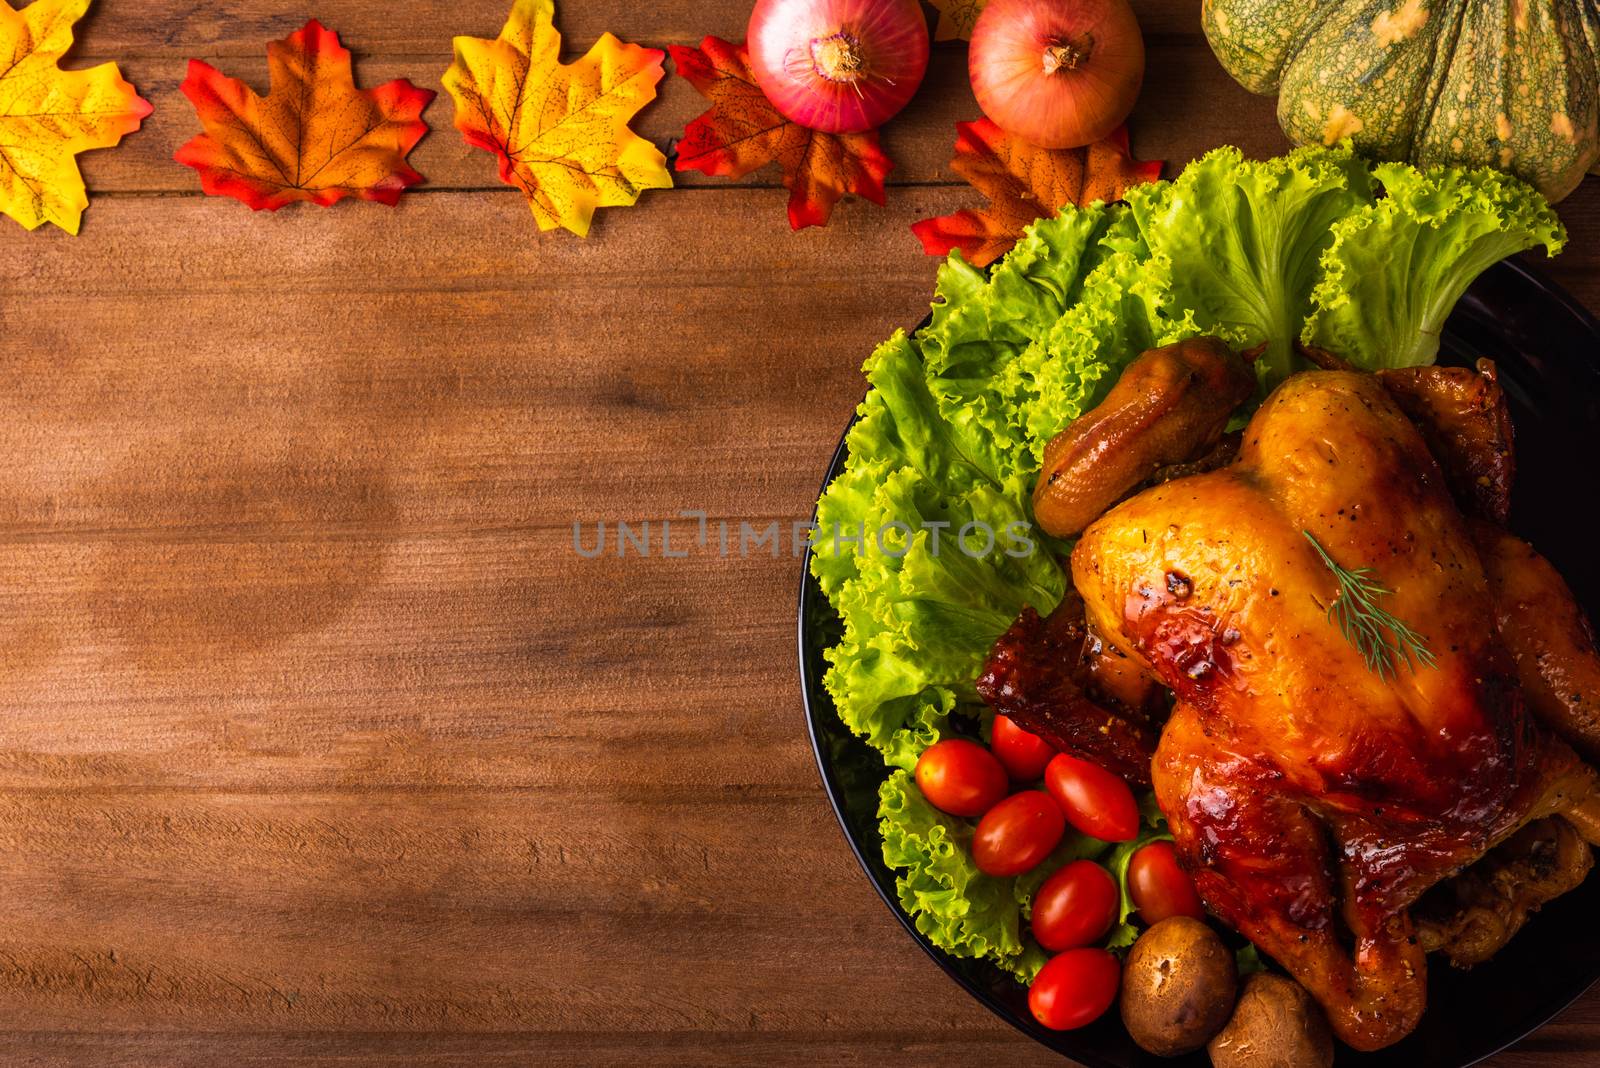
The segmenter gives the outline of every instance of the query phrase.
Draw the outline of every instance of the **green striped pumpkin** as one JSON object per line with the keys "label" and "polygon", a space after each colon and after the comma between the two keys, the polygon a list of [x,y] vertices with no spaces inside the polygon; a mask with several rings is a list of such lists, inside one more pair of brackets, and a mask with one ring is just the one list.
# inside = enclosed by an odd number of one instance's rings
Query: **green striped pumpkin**
{"label": "green striped pumpkin", "polygon": [[1369,156],[1428,165],[1443,163],[1496,166],[1529,181],[1554,202],[1568,194],[1592,167],[1600,174],[1600,0],[1204,0],[1202,19],[1207,38],[1224,67],[1251,92],[1279,94],[1278,117],[1285,134],[1296,143],[1333,143],[1346,136]]}

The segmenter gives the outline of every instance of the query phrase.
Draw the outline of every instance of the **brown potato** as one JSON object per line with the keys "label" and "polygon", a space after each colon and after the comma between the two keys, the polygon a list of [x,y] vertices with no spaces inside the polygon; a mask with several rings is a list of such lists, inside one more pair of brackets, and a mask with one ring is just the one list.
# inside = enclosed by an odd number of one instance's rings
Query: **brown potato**
{"label": "brown potato", "polygon": [[1124,970],[1120,1002],[1123,1021],[1137,1045],[1158,1056],[1175,1056],[1202,1048],[1223,1026],[1233,1012],[1237,990],[1237,974],[1233,955],[1207,923],[1179,915],[1156,923],[1139,938],[1130,952]]}
{"label": "brown potato", "polygon": [[1290,979],[1264,972],[1248,977],[1234,1013],[1224,1029],[1209,1042],[1208,1049],[1214,1068],[1330,1068],[1334,1060],[1334,1044],[1324,1013],[1304,988]]}

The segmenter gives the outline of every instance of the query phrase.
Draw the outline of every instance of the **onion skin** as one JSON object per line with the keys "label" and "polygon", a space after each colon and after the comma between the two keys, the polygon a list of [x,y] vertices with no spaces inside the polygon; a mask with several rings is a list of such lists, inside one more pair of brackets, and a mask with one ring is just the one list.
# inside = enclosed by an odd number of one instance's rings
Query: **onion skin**
{"label": "onion skin", "polygon": [[904,108],[921,84],[930,54],[926,19],[917,0],[757,0],[750,19],[747,44],[755,79],[774,106],[787,120],[824,133],[858,133],[874,129]]}
{"label": "onion skin", "polygon": [[990,0],[973,29],[969,53],[969,71],[975,96],[985,115],[1007,132],[1044,149],[1081,147],[1104,139],[1125,120],[1137,99],[1145,65],[1144,47],[1137,20],[1127,0]]}

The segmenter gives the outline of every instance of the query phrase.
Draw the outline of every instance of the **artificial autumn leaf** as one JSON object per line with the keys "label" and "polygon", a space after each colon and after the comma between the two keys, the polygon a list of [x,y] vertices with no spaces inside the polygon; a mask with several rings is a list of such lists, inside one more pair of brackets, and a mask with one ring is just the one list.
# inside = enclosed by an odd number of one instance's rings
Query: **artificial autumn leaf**
{"label": "artificial autumn leaf", "polygon": [[287,38],[268,44],[269,93],[264,97],[200,60],[191,60],[181,90],[194,106],[206,131],[179,148],[174,159],[197,170],[206,194],[234,197],[256,210],[276,210],[296,200],[328,206],[349,195],[394,206],[404,189],[423,181],[404,159],[428,129],[420,116],[435,94],[401,79],[365,91],[354,86],[350,52],[340,45],[337,35],[313,20]]}
{"label": "artificial autumn leaf", "polygon": [[562,226],[582,237],[587,234],[595,208],[633,205],[643,190],[672,187],[663,154],[628,127],[629,120],[655,96],[655,87],[663,75],[663,51],[623,43],[605,32],[585,56],[569,65],[559,63],[560,35],[554,28],[552,0],[515,0],[497,40],[455,37],[455,60],[443,77],[443,85],[455,101],[455,124],[469,144],[496,154],[501,180],[522,190],[541,230]]}
{"label": "artificial autumn leaf", "polygon": [[988,119],[958,123],[952,168],[991,201],[981,212],[967,209],[911,225],[929,255],[943,255],[960,248],[968,262],[982,267],[1004,255],[1036,219],[1054,214],[1064,205],[1119,200],[1128,186],[1155,180],[1160,174],[1162,163],[1137,161],[1130,156],[1127,129],[1123,125],[1103,140],[1081,148],[1046,150],[1012,137]]}
{"label": "artificial autumn leaf", "polygon": [[793,230],[827,223],[834,205],[848,192],[882,205],[884,201],[883,181],[894,165],[880,150],[876,131],[838,136],[814,131],[785,119],[772,105],[753,78],[747,48],[708,35],[700,47],[670,46],[677,72],[713,103],[711,108],[689,123],[677,149],[677,170],[699,170],[709,175],[737,178],[776,160],[782,168],[784,185],[792,191],[787,212]]}
{"label": "artificial autumn leaf", "polygon": [[934,38],[937,41],[957,39],[970,40],[973,28],[987,0],[928,0],[929,4],[939,12]]}
{"label": "artificial autumn leaf", "polygon": [[74,157],[82,151],[113,146],[126,134],[136,130],[152,109],[121,76],[116,64],[108,62],[86,70],[61,70],[57,64],[73,44],[72,26],[86,13],[90,0],[36,0],[19,11],[0,1],[0,210],[31,230],[48,221],[76,235],[88,197]]}

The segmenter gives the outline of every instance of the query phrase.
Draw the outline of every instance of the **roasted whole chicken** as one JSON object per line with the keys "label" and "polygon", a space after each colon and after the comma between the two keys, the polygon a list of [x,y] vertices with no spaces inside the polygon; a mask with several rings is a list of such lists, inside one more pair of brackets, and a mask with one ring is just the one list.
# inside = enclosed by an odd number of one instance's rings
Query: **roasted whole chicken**
{"label": "roasted whole chicken", "polygon": [[[1400,372],[1304,371],[1278,386],[1249,421],[1230,461],[1215,464],[1228,415],[1239,402],[1243,358],[1209,338],[1142,355],[1103,404],[1062,433],[1040,476],[1036,519],[1054,534],[1082,534],[1070,558],[1075,592],[1048,618],[1027,611],[996,645],[978,688],[992,705],[1056,744],[1153,786],[1182,858],[1209,910],[1278,961],[1321,1002],[1339,1038],[1359,1050],[1382,1048],[1409,1034],[1425,1009],[1428,950],[1465,965],[1487,958],[1542,903],[1581,881],[1600,833],[1596,775],[1580,756],[1600,757],[1600,660],[1582,614],[1555,569],[1503,528],[1512,476],[1510,421],[1492,369],[1426,368]],[[1065,464],[1079,488],[1068,496],[1060,488]],[[1372,614],[1347,601],[1365,591]]]}

